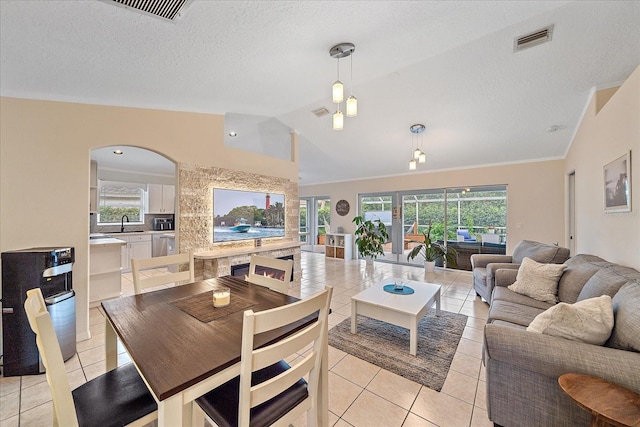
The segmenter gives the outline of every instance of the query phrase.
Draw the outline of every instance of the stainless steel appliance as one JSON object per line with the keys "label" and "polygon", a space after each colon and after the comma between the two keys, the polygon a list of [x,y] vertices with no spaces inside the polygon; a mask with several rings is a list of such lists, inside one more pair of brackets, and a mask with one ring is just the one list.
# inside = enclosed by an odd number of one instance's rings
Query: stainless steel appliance
{"label": "stainless steel appliance", "polygon": [[168,255],[168,242],[166,234],[153,234],[152,237],[152,257],[164,256]]}
{"label": "stainless steel appliance", "polygon": [[154,227],[153,227],[155,231],[172,230],[174,229],[174,220],[171,218],[154,218]]}
{"label": "stainless steel appliance", "polygon": [[76,352],[75,294],[72,288],[72,268],[75,260],[73,247],[46,247],[44,248],[34,248],[5,252],[1,254],[2,264],[2,318],[3,340],[3,376],[12,376],[44,373],[35,341],[35,335],[30,328],[24,308],[27,290],[35,288],[41,289],[56,332],[64,360],[71,358]]}

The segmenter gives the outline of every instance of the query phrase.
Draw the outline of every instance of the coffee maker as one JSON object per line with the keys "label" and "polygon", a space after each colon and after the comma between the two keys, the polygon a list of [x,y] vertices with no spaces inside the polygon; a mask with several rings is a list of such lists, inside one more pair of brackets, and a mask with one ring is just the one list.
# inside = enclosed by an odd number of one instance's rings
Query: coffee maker
{"label": "coffee maker", "polygon": [[173,230],[174,228],[174,222],[172,218],[154,218],[153,223],[153,229],[156,231]]}

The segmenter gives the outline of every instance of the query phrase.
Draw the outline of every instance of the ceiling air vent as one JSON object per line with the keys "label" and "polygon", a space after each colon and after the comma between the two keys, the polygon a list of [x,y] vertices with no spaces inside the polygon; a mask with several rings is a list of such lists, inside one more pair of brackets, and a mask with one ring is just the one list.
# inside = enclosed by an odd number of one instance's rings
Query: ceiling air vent
{"label": "ceiling air vent", "polygon": [[514,52],[515,52],[531,47],[550,41],[551,41],[554,24],[549,26],[526,35],[521,36],[514,39]]}
{"label": "ceiling air vent", "polygon": [[175,22],[177,19],[182,17],[188,5],[193,0],[110,0],[106,0],[110,3],[130,8],[143,13]]}
{"label": "ceiling air vent", "polygon": [[312,113],[318,117],[322,117],[329,114],[329,110],[327,108],[323,107],[317,109],[312,111]]}

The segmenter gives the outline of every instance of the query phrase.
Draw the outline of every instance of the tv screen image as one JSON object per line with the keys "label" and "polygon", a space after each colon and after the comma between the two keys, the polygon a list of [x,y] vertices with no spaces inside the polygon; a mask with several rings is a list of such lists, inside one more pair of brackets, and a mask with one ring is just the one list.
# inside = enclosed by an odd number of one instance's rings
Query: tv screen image
{"label": "tv screen image", "polygon": [[285,233],[285,199],[284,194],[225,189],[213,189],[214,220],[213,235],[213,243],[219,242],[276,237],[283,237]]}

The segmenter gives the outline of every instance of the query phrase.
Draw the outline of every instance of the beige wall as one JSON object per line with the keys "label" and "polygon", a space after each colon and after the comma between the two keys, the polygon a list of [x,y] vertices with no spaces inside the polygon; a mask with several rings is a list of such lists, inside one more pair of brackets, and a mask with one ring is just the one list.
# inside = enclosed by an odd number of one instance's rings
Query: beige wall
{"label": "beige wall", "polygon": [[[299,187],[300,196],[330,195],[332,201],[331,228],[342,226],[347,233],[356,230],[351,221],[356,214],[359,193],[429,189],[435,188],[506,184],[508,188],[507,213],[508,240],[507,253],[521,240],[526,239],[565,245],[564,220],[564,166],[562,160],[547,161],[429,173],[416,173],[401,176]],[[348,215],[341,217],[335,212],[335,203],[341,199],[345,199],[350,203],[351,209]]]}
{"label": "beige wall", "polygon": [[114,107],[68,103],[0,98],[0,251],[39,246],[62,245],[75,247],[74,286],[77,293],[77,329],[79,340],[88,336],[88,319],[89,185],[90,149],[116,144],[137,146],[153,150],[177,162],[219,167],[284,178],[298,182],[298,161],[287,161],[225,147],[223,143],[224,117],[217,115]]}
{"label": "beige wall", "polygon": [[[640,176],[640,68],[639,66],[619,89],[596,92],[592,98],[566,158],[565,173],[575,171],[576,189],[576,248],[578,253],[589,253],[597,255],[608,260],[636,268],[640,268]],[[604,200],[603,166],[624,154],[631,150],[632,202],[632,212],[604,214]]]}

